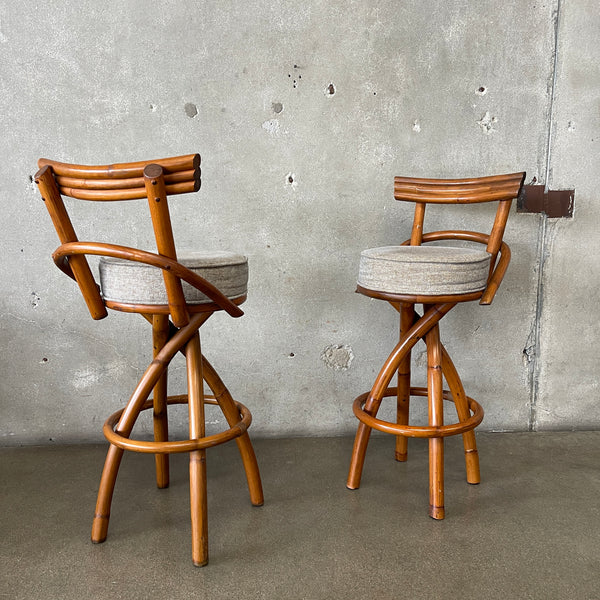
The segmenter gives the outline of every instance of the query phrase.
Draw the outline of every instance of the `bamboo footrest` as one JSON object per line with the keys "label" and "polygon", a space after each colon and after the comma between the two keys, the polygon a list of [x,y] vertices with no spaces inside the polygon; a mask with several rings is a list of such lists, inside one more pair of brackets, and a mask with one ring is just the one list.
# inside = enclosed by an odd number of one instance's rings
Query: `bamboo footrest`
{"label": "bamboo footrest", "polygon": [[[474,429],[482,422],[484,415],[483,407],[472,398],[466,396],[469,408],[473,414],[470,418],[462,422],[447,425],[433,426],[412,426],[394,423],[378,419],[363,410],[364,405],[371,392],[366,392],[357,397],[353,404],[353,412],[360,421],[369,427],[390,434],[418,438],[438,438],[461,434]],[[427,397],[428,393],[427,388],[419,387],[410,387],[410,396]],[[382,397],[397,397],[397,387],[388,387]],[[449,390],[443,390],[443,399],[454,403],[454,398]]]}
{"label": "bamboo footrest", "polygon": [[[116,432],[115,428],[125,409],[120,410],[112,414],[106,421],[103,428],[103,432],[107,440],[112,444],[126,450],[144,453],[157,454],[185,453],[208,448],[230,441],[244,434],[250,426],[252,419],[249,409],[239,402],[234,401],[241,414],[241,420],[235,425],[223,432],[193,440],[169,441],[144,441],[131,439]],[[170,396],[166,399],[168,405],[188,403],[188,394]],[[203,404],[219,405],[218,400],[213,395],[205,395]],[[144,404],[141,410],[153,409],[153,400],[149,399]]]}

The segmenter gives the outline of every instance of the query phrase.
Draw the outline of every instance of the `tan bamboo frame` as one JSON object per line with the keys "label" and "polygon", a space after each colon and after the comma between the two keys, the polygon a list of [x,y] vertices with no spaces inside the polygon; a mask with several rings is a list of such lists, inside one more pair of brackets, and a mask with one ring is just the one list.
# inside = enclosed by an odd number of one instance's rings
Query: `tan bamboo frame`
{"label": "tan bamboo frame", "polygon": [[[246,295],[230,299],[214,286],[178,262],[167,201],[169,195],[197,191],[200,186],[200,155],[194,155],[104,166],[72,165],[41,158],[35,179],[59,237],[61,244],[53,254],[54,263],[78,284],[92,317],[99,320],[107,315],[106,308],[140,314],[152,325],[153,359],[137,385],[126,406],[109,417],[102,430],[110,444],[101,479],[92,531],[92,542],[99,543],[106,539],[112,498],[118,470],[124,450],[155,454],[157,487],[165,489],[169,484],[168,454],[186,452],[190,454],[190,493],[192,540],[192,560],[197,567],[208,563],[206,475],[206,449],[235,439],[242,458],[252,505],[263,505],[263,491],[257,462],[247,430],[251,423],[251,412],[242,404],[234,400],[215,370],[201,353],[199,329],[215,311],[223,310],[235,318],[244,314],[238,305],[244,302]],[[148,198],[158,253],[106,243],[78,241],[61,195],[87,200],[108,201]],[[162,270],[168,303],[164,305],[143,305],[104,301],[86,259],[87,255],[114,257],[147,264]],[[167,407],[172,404],[187,404],[189,411],[189,440],[169,441]],[[186,356],[188,394],[167,396],[168,365],[179,351]],[[206,437],[204,421],[204,404],[217,404],[221,409],[230,428]],[[153,409],[154,442],[130,439],[135,422],[142,410]],[[210,302],[199,305],[188,305],[183,294],[182,281],[189,283],[208,297]],[[204,394],[204,382],[211,389],[212,395]]]}
{"label": "tan bamboo frame", "polygon": [[[443,437],[462,434],[468,484],[480,483],[480,470],[474,430],[483,420],[483,409],[476,401],[466,395],[459,375],[448,353],[440,341],[439,322],[458,303],[478,300],[481,305],[491,304],[510,262],[510,248],[502,240],[512,200],[518,196],[524,180],[525,172],[506,175],[468,179],[442,180],[395,177],[394,196],[398,200],[415,202],[415,208],[411,236],[402,245],[412,245],[445,240],[460,240],[483,244],[491,256],[490,267],[486,288],[482,291],[464,294],[431,296],[387,293],[357,286],[357,292],[373,298],[387,300],[400,314],[400,339],[381,369],[370,392],[359,395],[353,403],[353,412],[360,422],[356,434],[347,483],[348,489],[357,489],[360,485],[367,447],[372,428],[396,436],[395,458],[399,461],[407,461],[407,438],[412,437],[427,438],[429,442],[429,515],[436,520],[445,518],[444,493]],[[490,234],[458,230],[423,232],[426,203],[449,204],[467,204],[497,200],[498,208]],[[411,387],[411,350],[420,339],[427,345],[427,388]],[[428,397],[429,417],[427,426],[409,425],[410,396]],[[385,397],[397,397],[396,422],[392,423],[377,418],[377,413]],[[459,422],[444,425],[443,400],[454,402]],[[415,304],[423,304],[423,315],[418,315]],[[398,380],[397,387],[389,387],[395,373]],[[450,389],[443,390],[443,377]]]}

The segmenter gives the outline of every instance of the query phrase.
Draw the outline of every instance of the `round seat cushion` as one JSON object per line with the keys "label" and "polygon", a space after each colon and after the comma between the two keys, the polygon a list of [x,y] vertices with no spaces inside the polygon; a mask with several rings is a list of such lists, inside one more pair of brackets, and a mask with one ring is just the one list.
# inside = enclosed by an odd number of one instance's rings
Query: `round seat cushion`
{"label": "round seat cushion", "polygon": [[[102,294],[105,300],[129,304],[166,305],[168,301],[161,269],[142,263],[111,257],[102,257],[99,262],[99,277]],[[178,252],[178,262],[205,279],[216,287],[226,296],[231,299],[245,295],[247,291],[248,271],[248,262],[245,256],[233,252],[216,251],[212,252]],[[186,282],[181,281],[186,302],[190,304],[203,304],[211,302],[208,297]]]}
{"label": "round seat cushion", "polygon": [[463,294],[485,290],[489,273],[491,255],[484,250],[462,247],[436,246],[387,246],[378,248],[367,249],[361,253],[358,282],[360,286],[375,291],[394,294],[425,295],[429,296]]}

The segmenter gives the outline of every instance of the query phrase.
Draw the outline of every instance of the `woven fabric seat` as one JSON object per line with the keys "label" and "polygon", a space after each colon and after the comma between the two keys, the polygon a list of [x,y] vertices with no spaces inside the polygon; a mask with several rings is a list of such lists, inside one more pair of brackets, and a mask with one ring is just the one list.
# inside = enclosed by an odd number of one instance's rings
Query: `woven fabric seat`
{"label": "woven fabric seat", "polygon": [[[168,301],[161,269],[143,263],[111,257],[102,257],[99,263],[100,286],[105,300],[128,304],[165,305]],[[246,294],[248,278],[248,262],[246,257],[237,253],[221,251],[207,251],[203,252],[178,252],[178,262],[205,279],[216,287],[228,298],[237,298]],[[194,305],[212,302],[204,293],[185,282],[181,282],[186,302]]]}
{"label": "woven fabric seat", "polygon": [[362,251],[360,259],[358,284],[366,289],[395,294],[430,295],[464,294],[483,290],[487,284],[491,256],[486,250],[463,247],[433,246],[386,246]]}

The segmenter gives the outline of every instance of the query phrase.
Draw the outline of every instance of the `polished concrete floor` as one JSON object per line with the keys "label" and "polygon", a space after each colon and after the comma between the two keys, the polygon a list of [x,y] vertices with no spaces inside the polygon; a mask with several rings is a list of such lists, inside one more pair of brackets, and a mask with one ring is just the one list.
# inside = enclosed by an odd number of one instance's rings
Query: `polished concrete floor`
{"label": "polished concrete floor", "polygon": [[193,598],[310,599],[365,598],[600,599],[600,432],[478,435],[483,483],[474,487],[465,482],[459,439],[449,439],[446,448],[446,520],[437,522],[427,517],[427,442],[411,440],[409,463],[394,462],[392,440],[386,436],[371,439],[361,489],[349,492],[344,484],[352,442],[350,438],[266,440],[255,441],[267,500],[262,508],[251,507],[235,444],[212,449],[208,454],[210,564],[196,569],[190,559],[187,469],[186,456],[172,456],[172,487],[162,491],[153,486],[153,457],[126,454],[117,482],[108,541],[96,546],[88,538],[105,446],[86,446],[7,448],[0,450],[0,599],[168,599]]}

